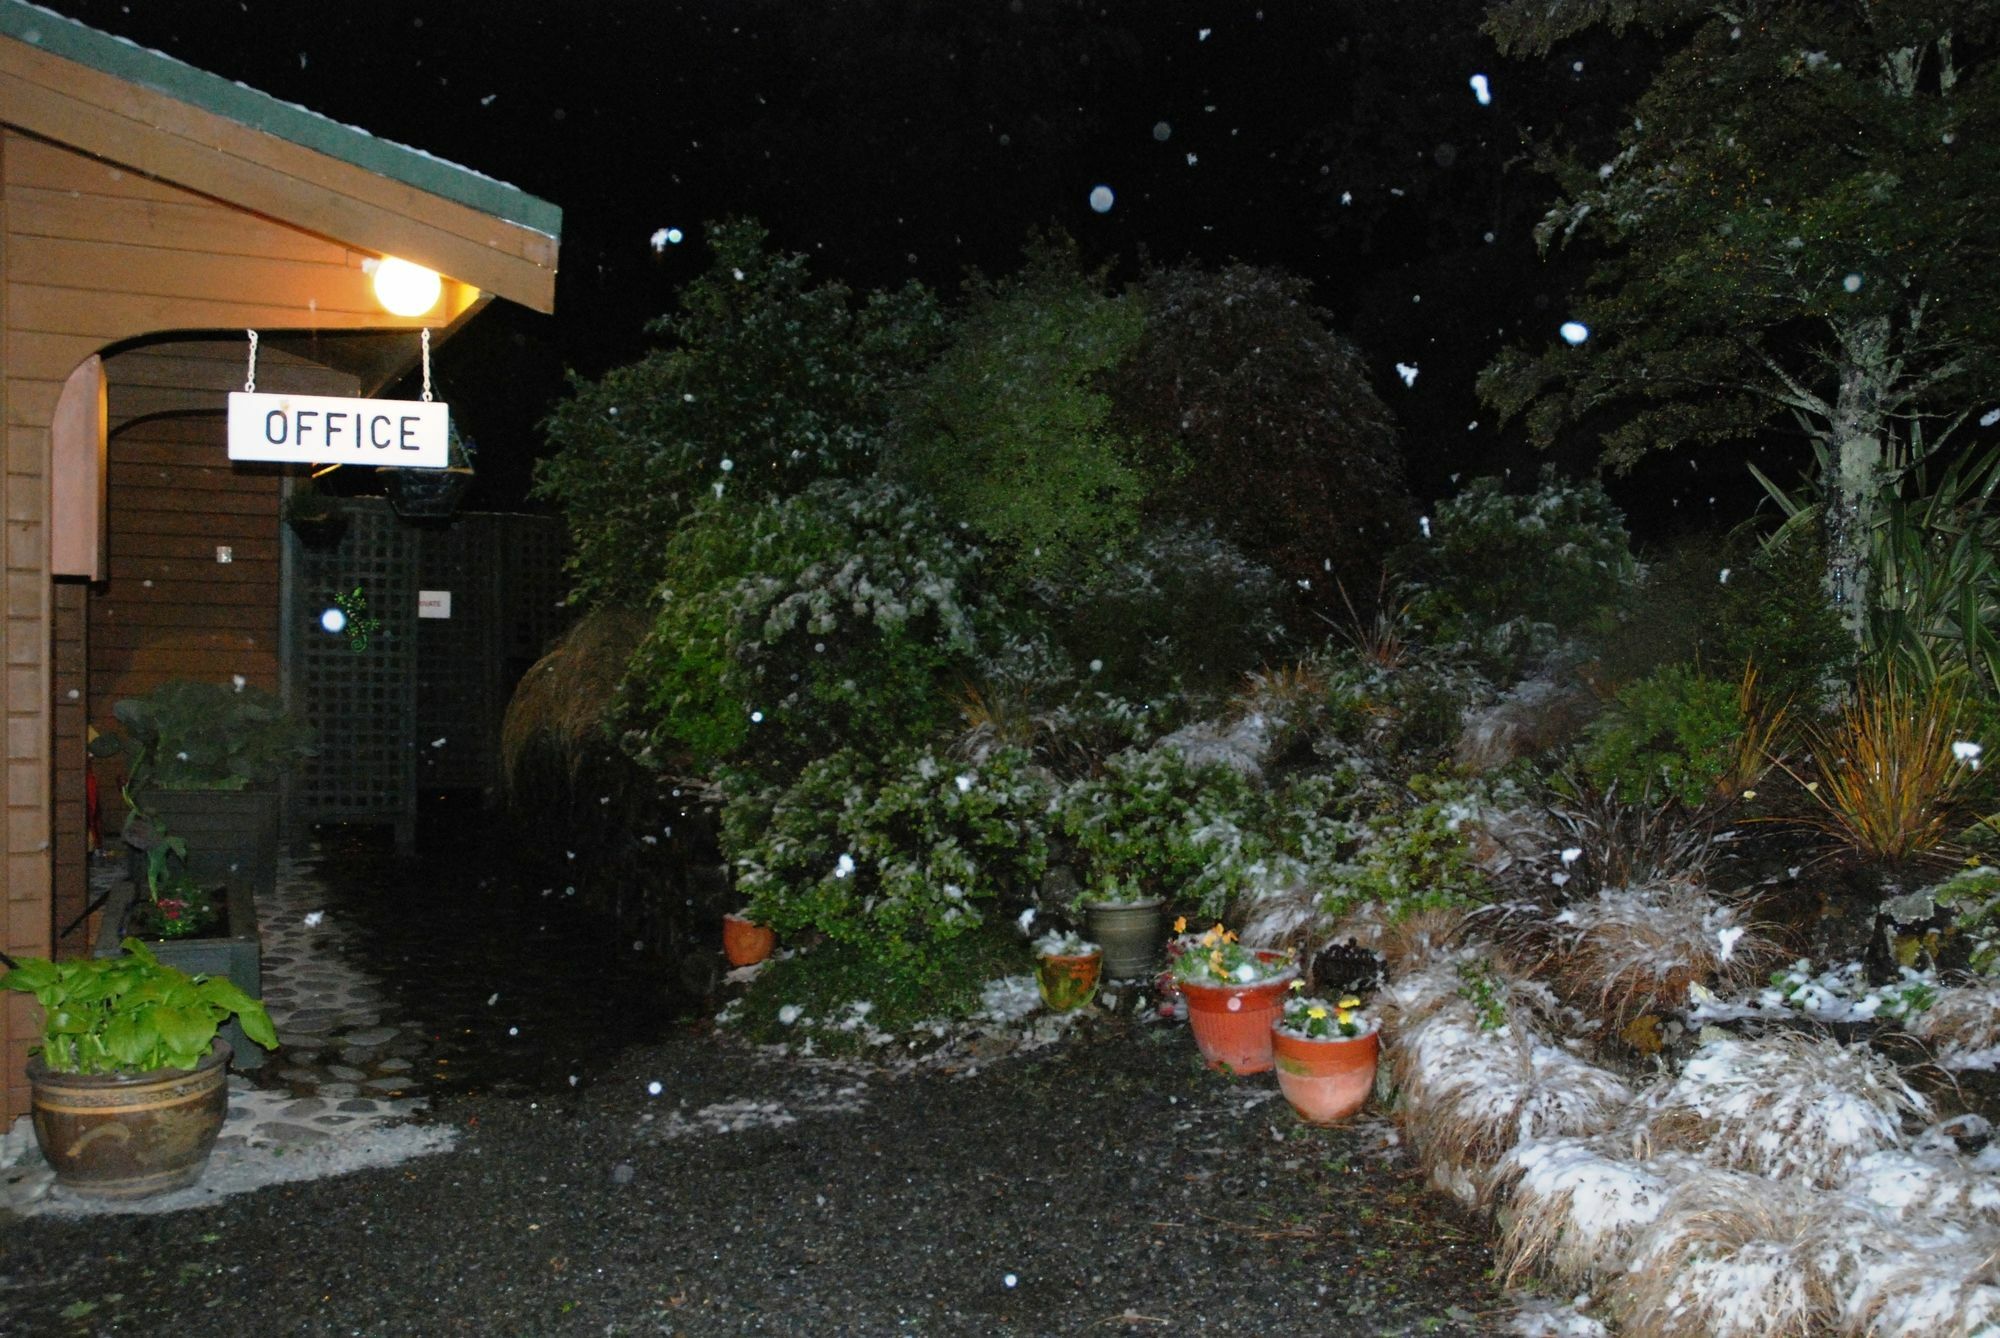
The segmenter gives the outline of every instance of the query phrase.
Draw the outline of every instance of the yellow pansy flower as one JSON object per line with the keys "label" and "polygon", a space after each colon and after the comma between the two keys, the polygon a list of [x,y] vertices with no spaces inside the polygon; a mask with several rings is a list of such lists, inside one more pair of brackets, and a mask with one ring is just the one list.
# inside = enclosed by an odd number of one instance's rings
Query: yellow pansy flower
{"label": "yellow pansy flower", "polygon": [[1173,927],[1173,932],[1177,935],[1186,933],[1187,921],[1184,915],[1176,918]]}

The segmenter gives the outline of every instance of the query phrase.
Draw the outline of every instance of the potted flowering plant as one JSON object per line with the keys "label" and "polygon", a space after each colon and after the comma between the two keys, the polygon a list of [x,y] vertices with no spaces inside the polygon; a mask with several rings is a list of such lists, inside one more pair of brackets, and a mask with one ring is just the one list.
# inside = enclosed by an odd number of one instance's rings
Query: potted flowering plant
{"label": "potted flowering plant", "polygon": [[1103,956],[1101,947],[1072,931],[1050,931],[1035,941],[1033,947],[1037,960],[1037,984],[1044,1004],[1054,1011],[1069,1012],[1086,1005],[1096,994]]}
{"label": "potted flowering plant", "polygon": [[1209,1067],[1239,1073],[1263,1072],[1273,1068],[1272,1028],[1288,986],[1299,974],[1291,951],[1242,945],[1235,934],[1218,923],[1201,935],[1181,937],[1172,956],[1172,976],[1189,1007],[1189,1020],[1198,1046]]}
{"label": "potted flowering plant", "polygon": [[61,961],[22,957],[0,979],[0,988],[31,993],[43,1009],[43,1038],[28,1066],[33,1127],[42,1150],[62,1187],[80,1195],[117,1199],[136,1198],[184,1187],[200,1176],[227,1113],[226,1071],[233,1049],[218,1033],[232,1019],[246,1038],[267,1049],[278,1042],[265,1006],[222,976],[190,975],[161,962],[137,939],[126,939],[122,955]]}
{"label": "potted flowering plant", "polygon": [[1293,980],[1293,992],[1273,1025],[1272,1040],[1279,1087],[1300,1118],[1309,1124],[1332,1124],[1360,1110],[1373,1086],[1379,1055],[1379,1023],[1362,1009],[1358,997],[1344,996],[1334,1002],[1303,995],[1303,981]]}

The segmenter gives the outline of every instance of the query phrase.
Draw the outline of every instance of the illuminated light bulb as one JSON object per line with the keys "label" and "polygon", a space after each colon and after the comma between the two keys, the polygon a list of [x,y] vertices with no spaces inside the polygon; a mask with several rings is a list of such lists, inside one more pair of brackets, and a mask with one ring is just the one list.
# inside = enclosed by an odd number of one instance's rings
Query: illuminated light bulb
{"label": "illuminated light bulb", "polygon": [[391,314],[403,317],[419,317],[435,308],[442,293],[442,280],[436,272],[397,257],[386,257],[375,264],[373,287],[378,302]]}
{"label": "illuminated light bulb", "polygon": [[331,634],[341,634],[346,628],[348,620],[346,613],[337,606],[325,609],[320,616],[319,621],[321,628]]}

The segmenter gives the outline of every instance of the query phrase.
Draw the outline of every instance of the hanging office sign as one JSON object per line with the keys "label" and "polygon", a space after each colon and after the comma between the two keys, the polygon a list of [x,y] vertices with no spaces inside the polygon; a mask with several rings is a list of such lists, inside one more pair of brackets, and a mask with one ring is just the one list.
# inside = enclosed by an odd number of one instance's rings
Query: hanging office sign
{"label": "hanging office sign", "polygon": [[369,399],[239,391],[228,395],[228,458],[232,460],[444,469],[448,467],[449,410],[443,401]]}

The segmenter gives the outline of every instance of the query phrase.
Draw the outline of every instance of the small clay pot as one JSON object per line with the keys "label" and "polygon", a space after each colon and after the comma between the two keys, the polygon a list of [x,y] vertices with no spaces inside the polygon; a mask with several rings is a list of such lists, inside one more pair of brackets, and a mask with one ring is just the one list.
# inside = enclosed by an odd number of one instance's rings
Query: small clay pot
{"label": "small clay pot", "polygon": [[733,967],[749,966],[762,961],[769,957],[775,946],[775,934],[770,928],[737,914],[726,914],[723,920],[723,944],[726,957]]}
{"label": "small clay pot", "polygon": [[1085,954],[1049,954],[1038,957],[1037,972],[1038,989],[1044,1004],[1053,1011],[1062,1012],[1073,1011],[1089,1003],[1096,993],[1102,961],[1102,953],[1093,951]]}

